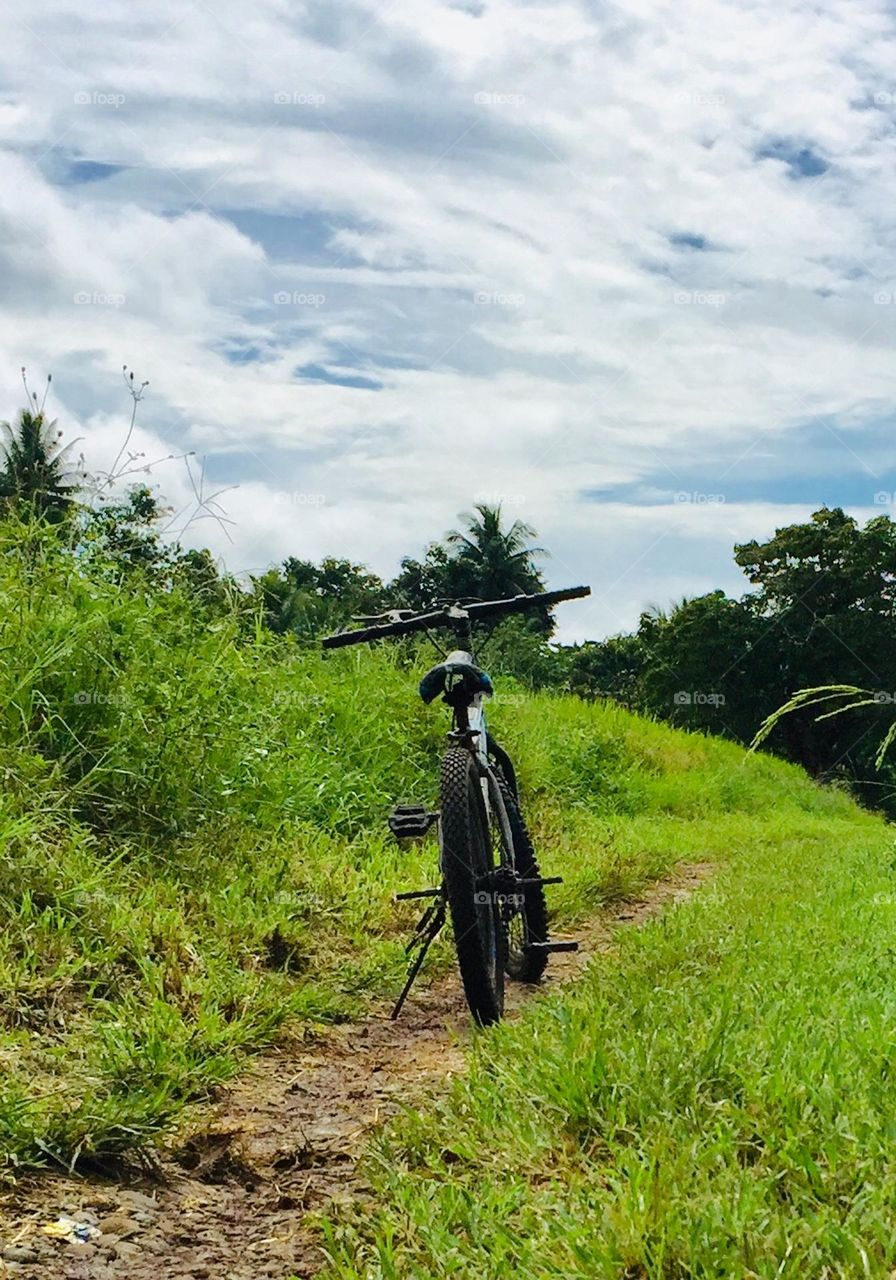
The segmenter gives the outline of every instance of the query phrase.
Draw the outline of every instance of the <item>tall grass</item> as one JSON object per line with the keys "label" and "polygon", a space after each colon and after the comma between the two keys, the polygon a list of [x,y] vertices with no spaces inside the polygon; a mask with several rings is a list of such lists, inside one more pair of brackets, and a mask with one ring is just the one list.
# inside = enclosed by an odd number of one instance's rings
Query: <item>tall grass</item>
{"label": "tall grass", "polygon": [[896,1004],[893,981],[896,869],[892,831],[877,817],[837,807],[813,809],[770,777],[765,806],[687,823],[720,868],[711,885],[642,929],[621,937],[616,955],[596,957],[582,981],[528,1008],[523,1018],[478,1038],[467,1077],[457,1078],[448,1098],[398,1120],[375,1145],[366,1164],[378,1207],[344,1213],[328,1223],[329,1280],[436,1280],[440,1277],[549,1280],[585,1277],[673,1280],[716,1277],[892,1277],[896,1263],[894,1167]]}
{"label": "tall grass", "polygon": [[[444,717],[421,704],[414,690],[426,653],[404,648],[323,656],[254,626],[237,599],[231,611],[207,611],[180,586],[161,592],[134,578],[126,588],[33,531],[0,525],[0,980],[0,1160],[6,1166],[91,1159],[137,1148],[237,1068],[244,1053],[269,1043],[283,1027],[351,1017],[372,997],[395,990],[403,970],[402,938],[414,911],[392,907],[394,890],[431,884],[437,860],[432,842],[401,851],[386,834],[385,818],[394,800],[433,800]],[[570,921],[664,870],[679,856],[705,856],[721,812],[734,822],[782,799],[808,813],[853,817],[847,799],[819,791],[796,769],[715,741],[680,734],[614,709],[545,695],[527,696],[510,686],[496,699],[492,724],[518,759],[525,800],[548,869],[568,876],[555,901],[560,920]],[[447,939],[434,954],[431,973],[452,963]]]}

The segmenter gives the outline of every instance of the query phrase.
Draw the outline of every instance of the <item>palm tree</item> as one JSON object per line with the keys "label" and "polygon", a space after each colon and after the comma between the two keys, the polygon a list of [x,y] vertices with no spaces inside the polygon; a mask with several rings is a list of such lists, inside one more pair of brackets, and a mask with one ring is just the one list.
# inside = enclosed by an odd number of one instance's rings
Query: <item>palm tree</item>
{"label": "palm tree", "polygon": [[66,457],[73,445],[60,446],[61,434],[55,421],[47,422],[42,411],[32,411],[21,410],[15,427],[6,422],[0,423],[3,438],[0,444],[0,500],[3,504],[20,503],[32,510],[35,515],[54,523],[60,521],[71,508],[79,485],[73,482]]}
{"label": "palm tree", "polygon": [[482,503],[476,505],[473,513],[464,513],[461,518],[465,521],[465,531],[453,530],[446,535],[446,542],[453,552],[455,561],[467,571],[469,577],[475,584],[477,594],[484,598],[499,598],[525,592],[544,590],[543,580],[534,563],[535,558],[548,554],[543,548],[530,545],[530,540],[536,536],[536,531],[524,521],[517,520],[508,528],[502,528],[502,513],[500,504],[493,506]]}

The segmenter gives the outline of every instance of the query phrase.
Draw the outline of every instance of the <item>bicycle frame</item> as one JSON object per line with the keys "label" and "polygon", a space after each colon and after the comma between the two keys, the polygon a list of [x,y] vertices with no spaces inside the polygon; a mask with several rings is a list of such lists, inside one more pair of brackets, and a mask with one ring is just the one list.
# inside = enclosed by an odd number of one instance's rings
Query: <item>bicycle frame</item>
{"label": "bicycle frame", "polygon": [[[387,822],[397,840],[422,838],[438,823],[441,885],[396,894],[396,901],[430,899],[405,950],[409,957],[416,952],[391,1017],[397,1018],[427,951],[442,928],[450,904],[460,967],[468,1003],[476,1018],[488,1024],[502,1015],[504,974],[499,965],[499,993],[497,1000],[470,993],[469,981],[476,992],[478,959],[471,956],[468,942],[462,951],[457,931],[458,915],[464,924],[460,939],[471,938],[470,903],[500,911],[501,952],[507,967],[506,938],[512,919],[521,916],[524,930],[511,975],[521,981],[538,981],[548,952],[576,950],[576,941],[549,941],[543,886],[560,882],[560,878],[542,876],[519,812],[519,796],[512,760],[489,736],[484,702],[494,691],[489,677],[475,664],[471,624],[590,595],[588,586],[465,604],[456,603],[415,615],[403,608],[375,617],[354,619],[368,625],[323,638],[325,649],[421,633],[440,628],[453,632],[457,648],[421,680],[420,695],[427,704],[440,695],[451,708],[452,722],[443,778],[443,804],[436,812],[420,804],[396,804]],[[450,799],[451,830],[457,847],[470,848],[469,806],[478,789],[481,794],[481,833],[489,847],[482,860],[470,853],[462,861],[446,847],[444,804]],[[530,895],[537,890],[541,896],[534,906],[539,921],[534,938],[529,933]],[[470,753],[474,766],[455,764],[465,750]],[[465,799],[459,800],[456,786],[461,778]],[[458,826],[459,805],[467,808]]]}
{"label": "bicycle frame", "polygon": [[[502,865],[514,869],[513,838],[505,805],[488,753],[489,740],[485,709],[486,693],[478,692],[467,701],[451,702],[453,728],[448,741],[467,746],[475,755],[480,773],[486,821],[490,824],[492,813],[496,816],[502,838]],[[472,629],[469,617],[463,609],[455,605],[455,635],[459,648],[446,656],[445,662],[459,661],[476,664],[472,641]]]}
{"label": "bicycle frame", "polygon": [[[484,707],[470,707],[468,712],[471,729],[478,728],[475,752],[481,775],[483,798],[486,820],[490,820],[493,814],[497,819],[502,838],[502,854],[501,865],[515,868],[513,838],[505,805],[493,766],[488,757],[487,739],[487,731]],[[481,700],[485,695],[477,695],[477,699]]]}

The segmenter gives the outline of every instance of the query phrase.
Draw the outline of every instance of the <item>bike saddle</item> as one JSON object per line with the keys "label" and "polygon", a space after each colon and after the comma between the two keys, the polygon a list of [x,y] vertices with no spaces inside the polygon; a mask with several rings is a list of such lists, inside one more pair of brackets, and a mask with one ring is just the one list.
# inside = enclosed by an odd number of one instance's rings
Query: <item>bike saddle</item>
{"label": "bike saddle", "polygon": [[448,654],[445,661],[432,668],[421,680],[419,688],[420,696],[426,704],[430,703],[440,694],[446,694],[447,690],[459,684],[464,694],[471,698],[479,693],[492,696],[493,686],[490,677],[471,660],[470,655],[460,651]]}

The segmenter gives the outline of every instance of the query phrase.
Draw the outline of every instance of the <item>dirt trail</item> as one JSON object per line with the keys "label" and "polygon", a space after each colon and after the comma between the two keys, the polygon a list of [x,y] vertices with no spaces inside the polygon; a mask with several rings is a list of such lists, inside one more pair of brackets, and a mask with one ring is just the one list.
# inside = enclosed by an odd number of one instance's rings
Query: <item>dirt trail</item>
{"label": "dirt trail", "polygon": [[[469,1026],[455,975],[428,988],[416,987],[399,1023],[388,1021],[388,1008],[377,1009],[363,1022],[332,1029],[313,1042],[287,1045],[258,1059],[210,1111],[206,1130],[161,1161],[159,1176],[121,1184],[99,1178],[46,1175],[26,1180],[0,1198],[0,1276],[34,1280],[250,1280],[314,1275],[324,1258],[304,1220],[306,1211],[323,1208],[330,1201],[369,1194],[355,1167],[369,1133],[409,1100],[419,1100],[463,1069]],[[578,975],[591,955],[611,948],[614,929],[621,923],[638,924],[689,893],[711,872],[710,864],[679,864],[671,876],[577,930],[581,951],[553,956],[542,991]],[[90,1242],[71,1244],[46,1237],[41,1227],[65,1214],[102,1232]],[[515,987],[507,992],[511,1012],[539,993]]]}

